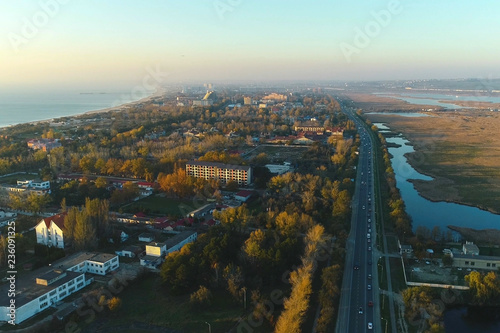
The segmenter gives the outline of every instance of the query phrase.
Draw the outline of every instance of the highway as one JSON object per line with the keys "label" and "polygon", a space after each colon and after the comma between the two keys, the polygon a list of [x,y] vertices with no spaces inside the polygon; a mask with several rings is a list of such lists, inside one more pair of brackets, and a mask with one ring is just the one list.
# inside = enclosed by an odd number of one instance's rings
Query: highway
{"label": "highway", "polygon": [[352,209],[351,230],[346,245],[346,261],[343,279],[336,331],[337,333],[374,332],[382,332],[380,322],[379,294],[377,270],[377,260],[379,256],[376,247],[375,205],[373,196],[374,190],[373,162],[372,158],[373,142],[364,125],[354,114],[352,110],[341,103],[343,110],[356,124],[360,138],[359,159],[357,169],[355,192],[352,202]]}

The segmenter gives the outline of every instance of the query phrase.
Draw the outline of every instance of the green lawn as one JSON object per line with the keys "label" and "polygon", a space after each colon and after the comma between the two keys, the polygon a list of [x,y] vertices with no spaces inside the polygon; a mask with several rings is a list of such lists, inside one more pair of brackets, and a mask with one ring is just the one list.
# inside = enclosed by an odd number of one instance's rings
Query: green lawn
{"label": "green lawn", "polygon": [[87,326],[84,331],[93,331],[98,322],[100,331],[112,331],[114,327],[120,326],[124,323],[140,323],[165,328],[165,332],[169,329],[187,333],[192,332],[203,332],[208,331],[207,321],[211,324],[212,332],[227,332],[237,323],[244,311],[242,305],[236,302],[225,292],[215,291],[211,306],[204,310],[194,309],[189,305],[189,295],[177,296],[169,296],[162,286],[160,276],[151,274],[134,282],[118,295],[122,300],[122,305],[115,313],[99,315],[96,321]]}
{"label": "green lawn", "polygon": [[202,202],[198,200],[184,200],[155,196],[150,196],[126,206],[122,207],[123,211],[127,213],[137,213],[135,212],[146,210],[147,213],[157,215],[180,216],[186,216],[190,212],[207,204],[206,202]]}
{"label": "green lawn", "polygon": [[389,258],[391,268],[391,272],[392,286],[394,292],[399,292],[407,288],[404,277],[404,274],[402,264],[400,259],[398,258]]}

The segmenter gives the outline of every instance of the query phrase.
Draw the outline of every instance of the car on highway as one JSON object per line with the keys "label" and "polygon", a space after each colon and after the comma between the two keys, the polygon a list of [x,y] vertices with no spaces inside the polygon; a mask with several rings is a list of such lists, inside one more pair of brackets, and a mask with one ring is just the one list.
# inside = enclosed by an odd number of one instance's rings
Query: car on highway
{"label": "car on highway", "polygon": [[359,264],[355,264],[354,266],[354,270],[359,270]]}
{"label": "car on highway", "polygon": [[367,240],[368,243],[371,243],[371,239],[369,237]]}
{"label": "car on highway", "polygon": [[373,307],[373,302],[371,301],[369,301],[368,304],[369,307]]}
{"label": "car on highway", "polygon": [[370,246],[368,246],[368,251],[371,251],[372,249],[372,247]]}
{"label": "car on highway", "polygon": [[372,288],[371,284],[368,284],[367,286],[367,290],[371,290]]}
{"label": "car on highway", "polygon": [[368,274],[367,278],[370,280],[372,279],[372,274]]}
{"label": "car on highway", "polygon": [[368,324],[368,329],[371,330],[373,329],[373,325],[370,321]]}
{"label": "car on highway", "polygon": [[363,309],[364,308],[360,307],[358,312],[359,314],[363,314]]}
{"label": "car on highway", "polygon": [[363,204],[362,209],[365,210],[365,206]]}

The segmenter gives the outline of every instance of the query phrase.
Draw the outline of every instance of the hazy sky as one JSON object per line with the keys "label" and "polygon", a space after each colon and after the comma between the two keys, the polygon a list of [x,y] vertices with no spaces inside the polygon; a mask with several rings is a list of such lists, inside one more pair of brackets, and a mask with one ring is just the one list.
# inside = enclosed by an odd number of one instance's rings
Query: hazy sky
{"label": "hazy sky", "polygon": [[137,84],[148,85],[163,81],[272,80],[314,79],[331,80],[416,79],[429,78],[500,77],[500,19],[500,2],[496,0],[473,1],[469,0],[406,0],[396,1],[360,0],[352,1],[328,0],[301,1],[295,0],[146,0],[17,0],[0,2],[0,88],[71,87],[132,87]]}

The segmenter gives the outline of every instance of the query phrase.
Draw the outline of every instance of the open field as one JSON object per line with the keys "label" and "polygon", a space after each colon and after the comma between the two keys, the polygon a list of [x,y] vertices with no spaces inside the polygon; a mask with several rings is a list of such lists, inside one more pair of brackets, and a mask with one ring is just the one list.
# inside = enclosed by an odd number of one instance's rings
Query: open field
{"label": "open field", "polygon": [[260,145],[247,156],[245,158],[250,160],[256,156],[261,153],[265,153],[268,157],[271,163],[281,163],[285,161],[294,161],[300,158],[304,152],[308,151],[308,147],[300,146],[290,146],[266,145]]}
{"label": "open field", "polygon": [[125,213],[136,213],[139,211],[145,210],[154,215],[180,216],[184,216],[190,212],[205,205],[207,203],[194,200],[182,200],[154,195],[144,198],[122,208]]}
{"label": "open field", "polygon": [[207,310],[200,311],[189,304],[189,295],[179,296],[171,296],[164,290],[159,275],[149,275],[133,283],[118,296],[122,299],[122,306],[114,313],[107,315],[99,315],[94,322],[84,328],[82,332],[94,332],[98,331],[107,332],[124,332],[123,324],[127,323],[130,332],[140,332],[141,330],[132,330],[132,326],[142,329],[146,332],[201,332],[208,331],[207,320],[211,324],[213,332],[227,332],[233,327],[244,312],[243,306],[238,304],[222,292],[214,292],[212,302]]}
{"label": "open field", "polygon": [[396,115],[389,115],[373,114],[367,115],[371,121],[385,123],[394,131],[401,132],[414,145],[415,152],[407,156],[410,163],[418,172],[434,177],[434,181],[412,181],[421,195],[430,200],[454,202],[478,207],[496,213],[500,213],[500,155],[500,138],[497,134],[500,130],[500,114],[495,112],[462,110],[460,111],[445,111],[433,112],[431,117],[404,117]]}

